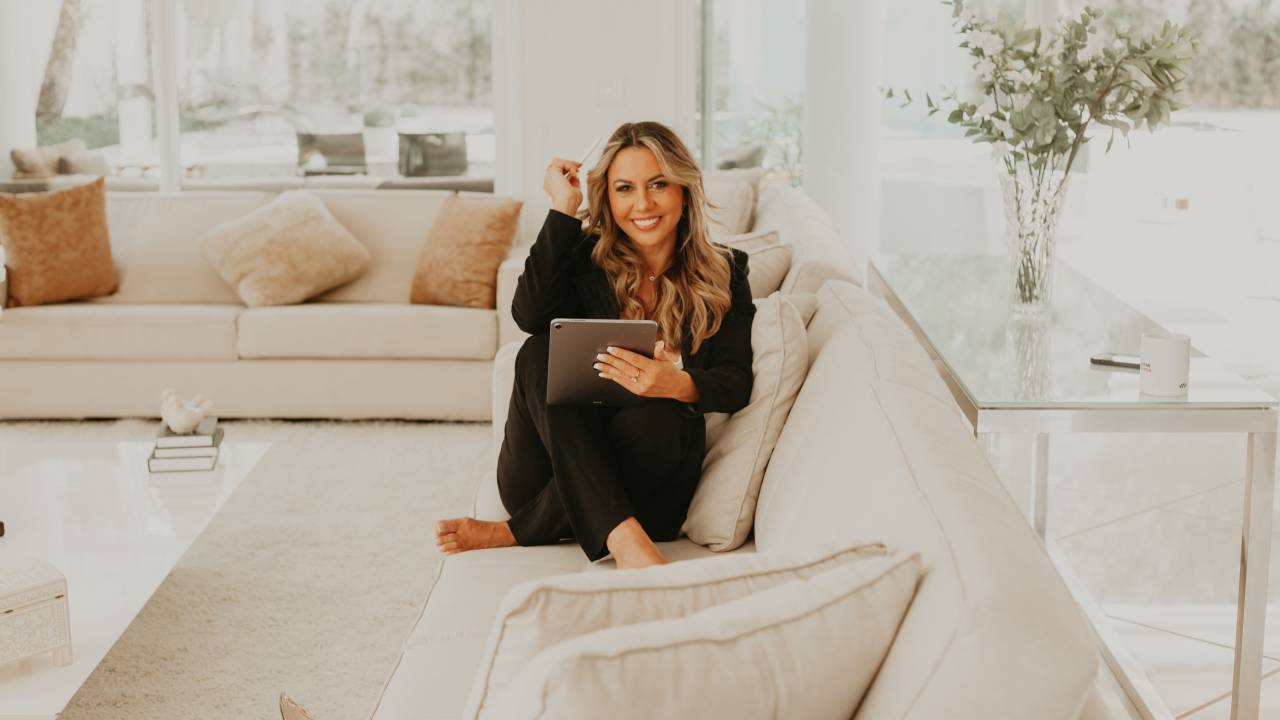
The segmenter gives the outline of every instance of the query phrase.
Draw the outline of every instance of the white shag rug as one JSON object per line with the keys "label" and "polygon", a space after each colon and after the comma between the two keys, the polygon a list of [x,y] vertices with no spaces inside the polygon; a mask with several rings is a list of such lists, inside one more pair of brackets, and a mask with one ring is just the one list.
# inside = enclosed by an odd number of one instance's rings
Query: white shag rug
{"label": "white shag rug", "polygon": [[[363,720],[367,718],[421,607],[440,557],[434,546],[434,520],[468,513],[476,480],[491,461],[490,425],[398,422],[294,422],[226,421],[226,441],[270,441],[270,449],[200,536],[70,703],[62,720],[170,720],[178,718],[278,719],[277,696],[284,689],[322,720]],[[29,433],[32,439],[150,440],[154,422],[128,420],[115,422],[5,423],[5,433]]]}

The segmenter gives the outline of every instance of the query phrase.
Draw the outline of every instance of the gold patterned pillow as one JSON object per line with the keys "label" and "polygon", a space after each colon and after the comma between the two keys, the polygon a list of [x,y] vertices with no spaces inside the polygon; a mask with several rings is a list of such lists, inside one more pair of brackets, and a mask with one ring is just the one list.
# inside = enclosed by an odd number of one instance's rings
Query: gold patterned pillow
{"label": "gold patterned pillow", "polygon": [[503,198],[463,198],[455,193],[446,199],[438,213],[420,254],[410,296],[410,303],[485,308],[494,308],[496,304],[496,278],[498,268],[506,257],[517,229],[522,201]]}
{"label": "gold patterned pillow", "polygon": [[99,178],[92,183],[50,192],[18,194],[0,193],[0,243],[4,247],[8,272],[8,306],[28,306],[101,296],[116,292],[117,274],[112,258],[106,216],[104,181]]}

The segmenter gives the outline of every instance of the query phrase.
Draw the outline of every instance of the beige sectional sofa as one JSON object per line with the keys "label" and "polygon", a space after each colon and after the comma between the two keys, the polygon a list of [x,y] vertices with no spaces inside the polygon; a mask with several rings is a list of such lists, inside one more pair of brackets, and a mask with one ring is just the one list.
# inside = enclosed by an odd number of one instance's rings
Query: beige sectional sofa
{"label": "beige sectional sofa", "polygon": [[[171,386],[186,395],[204,393],[215,401],[215,412],[222,417],[489,419],[492,360],[499,347],[517,336],[502,336],[496,310],[408,304],[408,298],[419,252],[447,191],[314,190],[334,216],[372,252],[372,263],[361,277],[306,304],[248,309],[207,263],[198,240],[207,229],[271,202],[275,192],[107,193],[107,208],[113,255],[121,275],[118,293],[92,301],[7,309],[0,316],[0,418],[36,418],[157,416],[161,389]],[[518,260],[500,279],[499,295],[509,299],[519,274]]]}
{"label": "beige sectional sofa", "polygon": [[[797,250],[783,292],[817,292],[817,309],[807,327],[810,369],[768,464],[755,517],[753,538],[733,553],[770,553],[854,540],[883,541],[892,552],[920,552],[925,573],[892,646],[854,717],[861,719],[1063,719],[1101,716],[1099,660],[1093,636],[1037,539],[996,476],[927,354],[889,307],[864,291],[823,215],[799,192],[775,188],[762,191],[755,227],[777,226]],[[440,565],[423,610],[374,709],[373,720],[455,719],[464,716],[473,680],[503,596],[520,583],[563,573],[609,571],[612,559],[589,563],[575,543],[553,546],[472,551],[446,557]],[[494,372],[494,442],[500,443],[517,342],[499,350]],[[492,469],[478,483],[474,511],[480,518],[505,519]],[[713,552],[684,539],[660,545],[670,560],[706,558]],[[643,716],[643,698],[617,698],[619,717]]]}

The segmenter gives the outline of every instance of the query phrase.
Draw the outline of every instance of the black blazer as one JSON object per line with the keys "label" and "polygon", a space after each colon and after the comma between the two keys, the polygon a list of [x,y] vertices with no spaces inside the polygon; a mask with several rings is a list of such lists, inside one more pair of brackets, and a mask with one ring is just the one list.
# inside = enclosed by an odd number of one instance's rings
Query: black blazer
{"label": "black blazer", "polygon": [[[592,262],[590,255],[598,237],[584,233],[580,220],[552,209],[529,253],[512,302],[512,318],[525,333],[536,334],[549,332],[549,322],[556,317],[618,319],[620,309],[606,273]],[[703,342],[697,354],[691,353],[691,340],[686,331],[682,349],[683,365],[698,390],[699,400],[691,405],[695,412],[735,412],[748,404],[753,381],[752,366],[751,327],[755,311],[748,283],[748,256],[732,248],[733,260],[731,279],[732,304],[717,333]]]}

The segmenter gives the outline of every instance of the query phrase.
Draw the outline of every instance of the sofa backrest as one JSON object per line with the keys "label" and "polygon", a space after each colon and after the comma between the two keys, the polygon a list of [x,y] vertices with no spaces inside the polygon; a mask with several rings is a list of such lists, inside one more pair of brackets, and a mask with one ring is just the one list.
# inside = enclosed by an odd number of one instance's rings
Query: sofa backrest
{"label": "sofa backrest", "polygon": [[364,273],[351,282],[315,298],[320,302],[351,302],[408,303],[419,255],[440,208],[450,192],[444,191],[385,190],[315,190],[315,194],[320,197],[330,211],[371,253],[371,262]]}
{"label": "sofa backrest", "polygon": [[119,272],[118,292],[93,302],[130,304],[179,303],[240,304],[241,300],[205,259],[198,238],[216,225],[248,213],[268,203],[275,195],[269,192],[241,191],[201,193],[151,193],[107,192],[107,216],[113,256]]}
{"label": "sofa backrest", "polygon": [[811,368],[780,437],[765,476],[755,519],[756,550],[764,553],[836,539],[875,539],[901,552],[920,551],[926,573],[893,646],[857,714],[857,718],[1074,718],[1094,678],[1098,658],[1091,634],[1039,542],[991,468],[925,351],[886,305],[850,283],[833,282],[821,288],[817,311],[810,323]]}
{"label": "sofa backrest", "polygon": [[863,286],[862,276],[853,257],[826,215],[810,197],[789,185],[774,183],[764,183],[759,188],[752,232],[777,229],[782,241],[794,247],[791,266],[780,288],[783,293],[815,293],[829,280],[837,279]]}
{"label": "sofa backrest", "polygon": [[[277,193],[254,191],[203,192],[153,193],[113,192],[107,194],[107,214],[113,254],[120,273],[119,292],[94,302],[115,303],[193,303],[238,304],[242,302],[205,260],[199,239],[209,228],[242,216],[270,202]],[[418,255],[448,191],[319,189],[313,191],[340,222],[372,252],[370,267],[358,278],[315,299],[320,302],[407,303]]]}

